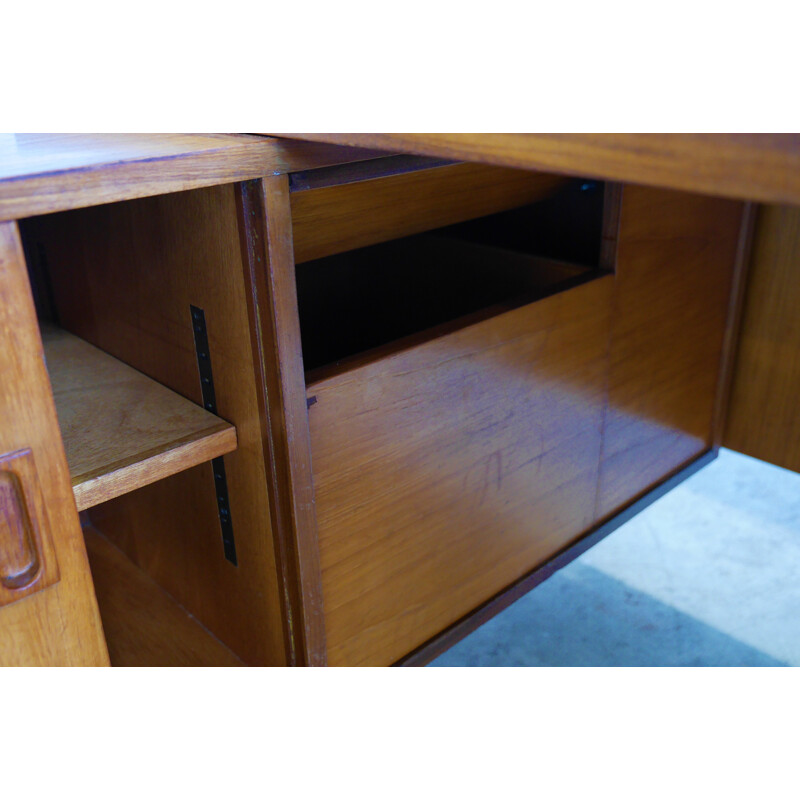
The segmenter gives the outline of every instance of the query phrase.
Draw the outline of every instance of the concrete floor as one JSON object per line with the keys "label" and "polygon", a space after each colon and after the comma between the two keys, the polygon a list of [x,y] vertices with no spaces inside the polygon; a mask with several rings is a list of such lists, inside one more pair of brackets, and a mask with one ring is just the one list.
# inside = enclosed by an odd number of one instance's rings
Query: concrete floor
{"label": "concrete floor", "polygon": [[800,666],[800,475],[724,450],[716,460],[437,659],[430,666]]}

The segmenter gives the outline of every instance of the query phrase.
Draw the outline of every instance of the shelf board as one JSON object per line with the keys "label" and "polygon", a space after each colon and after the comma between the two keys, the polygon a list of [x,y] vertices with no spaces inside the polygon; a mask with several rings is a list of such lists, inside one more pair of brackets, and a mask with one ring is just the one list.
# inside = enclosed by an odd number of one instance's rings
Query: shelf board
{"label": "shelf board", "polygon": [[235,450],[238,443],[234,426],[84,341],[58,328],[42,325],[42,339],[78,510],[83,510]]}
{"label": "shelf board", "polygon": [[153,666],[246,666],[239,658],[215,637],[121,551],[93,528],[85,527],[84,534],[90,565],[112,666],[134,667]]}

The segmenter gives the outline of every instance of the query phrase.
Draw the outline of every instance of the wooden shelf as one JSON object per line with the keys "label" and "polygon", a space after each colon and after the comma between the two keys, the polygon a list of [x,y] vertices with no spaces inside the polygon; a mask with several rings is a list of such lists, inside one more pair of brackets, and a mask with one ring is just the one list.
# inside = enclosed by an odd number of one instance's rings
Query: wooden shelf
{"label": "wooden shelf", "polygon": [[121,551],[94,529],[84,527],[84,535],[96,593],[112,666],[140,667],[146,666],[246,666],[239,658],[205,628]]}
{"label": "wooden shelf", "polygon": [[237,445],[236,429],[228,423],[77,337],[55,327],[43,325],[41,334],[78,510],[83,510],[234,450]]}

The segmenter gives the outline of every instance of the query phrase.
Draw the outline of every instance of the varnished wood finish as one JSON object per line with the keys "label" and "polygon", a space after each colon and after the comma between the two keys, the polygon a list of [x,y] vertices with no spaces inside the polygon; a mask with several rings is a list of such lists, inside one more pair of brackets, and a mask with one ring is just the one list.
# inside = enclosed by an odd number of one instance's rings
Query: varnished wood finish
{"label": "varnished wood finish", "polygon": [[350,254],[339,263],[317,262],[313,272],[299,276],[298,288],[307,382],[314,382],[350,370],[359,365],[437,337],[532,301],[567,285],[585,282],[590,271],[574,264],[436,236],[426,236],[414,241],[407,239],[356,252],[355,260]]}
{"label": "varnished wood finish", "polygon": [[202,400],[190,309],[191,304],[205,311],[218,415],[236,426],[238,447],[224,458],[238,567],[225,560],[211,464],[200,465],[89,510],[93,524],[242,659],[250,664],[283,665],[287,659],[273,541],[256,364],[252,348],[234,186],[224,186],[41,217],[28,223],[28,235],[42,244],[51,278],[60,325],[197,404]]}
{"label": "varnished wood finish", "polygon": [[108,658],[58,425],[50,386],[42,355],[42,347],[17,227],[14,223],[0,224],[0,399],[0,454],[30,449],[43,502],[37,511],[38,520],[52,541],[60,577],[57,583],[0,609],[0,665],[106,665]]}
{"label": "varnished wood finish", "polygon": [[614,271],[616,267],[617,250],[623,190],[623,184],[607,183],[604,189],[604,200],[599,262],[600,267],[606,270]]}
{"label": "varnished wood finish", "polygon": [[722,347],[743,207],[735,202],[660,190],[627,186],[624,190],[620,224],[609,380],[609,393],[598,499],[598,518],[605,517],[711,446],[715,398],[719,387]]}
{"label": "varnished wood finish", "polygon": [[800,209],[781,206],[766,206],[760,210],[757,222],[726,430],[723,441],[725,446],[796,471],[800,471],[800,294]]}
{"label": "varnished wood finish", "polygon": [[575,542],[569,545],[545,563],[535,569],[413,652],[396,662],[395,666],[419,667],[427,664],[549,578],[556,572],[565,567],[585,552],[681,483],[714,460],[717,455],[717,450],[709,450],[687,466],[667,477],[656,486],[610,519],[598,525]]}
{"label": "varnished wood finish", "polygon": [[552,175],[496,168],[477,164],[459,164],[416,172],[293,193],[291,197],[295,258],[298,263],[409,235],[520,206],[546,197],[566,182],[564,178]]}
{"label": "varnished wood finish", "polygon": [[716,394],[712,428],[712,446],[716,449],[723,445],[723,441],[735,371],[736,354],[745,296],[746,282],[749,270],[756,219],[759,206],[753,202],[744,204],[733,271],[733,276],[723,341],[719,380]]}
{"label": "varnished wood finish", "polygon": [[244,666],[243,662],[202,626],[144,572],[137,567],[117,548],[93,529],[85,528],[84,535],[112,666],[127,667],[165,666],[184,667],[198,666],[215,667]]}
{"label": "varnished wood finish", "polygon": [[49,529],[45,523],[47,515],[33,455],[30,448],[0,455],[0,606],[7,605],[44,589],[58,582],[60,576]]}
{"label": "varnished wood finish", "polygon": [[236,432],[233,426],[89,344],[59,328],[44,325],[42,333],[46,361],[51,381],[78,510],[82,510],[230,452],[236,448]]}
{"label": "varnished wood finish", "polygon": [[[475,165],[452,166],[299,192],[290,200],[286,175],[25,221],[39,282],[52,277],[52,296],[40,305],[71,330],[196,404],[201,400],[188,306],[205,309],[220,415],[238,427],[240,447],[225,457],[239,567],[224,560],[211,467],[202,464],[95,507],[91,518],[132,560],[92,533],[115,663],[177,663],[330,664],[385,664],[418,658],[444,629],[446,642],[486,615],[551,572],[617,522],[616,510],[637,508],[649,490],[693,460],[714,456],[734,325],[736,260],[742,258],[741,204],[659,189],[625,187],[620,216],[606,213],[600,262],[617,272],[526,305],[491,309],[445,330],[389,345],[315,373],[305,395],[293,266],[299,261],[387,240],[538,199],[564,182],[560,177]],[[800,198],[797,138],[580,135],[484,135],[416,140],[445,158],[471,157],[511,167],[538,168],[736,196]],[[92,615],[63,616],[84,545],[75,538],[75,512],[60,441],[28,292],[22,318],[15,306],[26,287],[15,229],[6,227],[16,285],[5,296],[6,260],[0,262],[0,302],[0,333],[14,345],[0,353],[0,369],[13,380],[0,390],[0,412],[21,385],[36,398],[32,418],[51,427],[17,443],[0,430],[0,454],[30,447],[42,488],[42,508],[65,579],[0,610],[0,658],[16,663],[88,663],[95,630],[76,650],[73,631]],[[247,137],[208,137],[174,140],[176,150],[79,159],[47,171],[32,165],[0,182],[0,212],[39,213],[277,172],[254,149],[299,153],[294,167],[304,169],[351,158],[331,147]],[[38,349],[38,378],[13,365],[19,328]],[[24,547],[0,563],[7,573],[25,560]],[[54,648],[45,627],[58,617],[60,642]],[[204,629],[184,608],[235,650],[238,658]],[[6,504],[20,519],[18,492]],[[291,201],[298,246],[293,254]],[[764,256],[781,261],[781,247]]]}
{"label": "varnished wood finish", "polygon": [[289,174],[289,184],[290,192],[295,192],[340,185],[359,181],[390,177],[394,175],[452,165],[454,161],[443,159],[435,159],[422,156],[408,155],[385,155],[384,157],[330,166]]}
{"label": "varnished wood finish", "polygon": [[349,134],[304,133],[300,134],[277,134],[301,139],[419,154],[436,157],[486,163],[502,166],[549,171],[748,200],[779,203],[800,203],[800,134],[726,133],[687,134],[587,133],[554,134],[496,133],[373,133]]}
{"label": "varnished wood finish", "polygon": [[240,185],[237,196],[247,296],[247,305],[258,379],[265,456],[269,465],[270,497],[279,576],[282,586],[289,663],[295,665],[324,666],[326,651],[309,432],[297,303],[288,184],[286,176],[276,176]]}
{"label": "varnished wood finish", "polygon": [[292,172],[382,156],[385,152],[346,148],[316,143],[291,141],[236,134],[124,134],[0,134],[0,220],[21,218],[29,216],[255,178],[267,174]]}
{"label": "varnished wood finish", "polygon": [[389,665],[551,556],[593,524],[604,404],[608,334],[613,278],[605,277],[310,385],[307,392],[317,400],[309,409],[329,663],[335,665]]}

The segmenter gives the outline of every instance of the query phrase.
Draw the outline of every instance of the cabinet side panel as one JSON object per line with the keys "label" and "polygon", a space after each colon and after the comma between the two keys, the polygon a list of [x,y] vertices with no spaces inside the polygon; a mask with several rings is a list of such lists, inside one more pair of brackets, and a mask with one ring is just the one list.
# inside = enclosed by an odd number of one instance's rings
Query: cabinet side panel
{"label": "cabinet side panel", "polygon": [[738,202],[628,185],[624,188],[617,257],[614,315],[612,326],[609,390],[598,498],[598,520],[616,511],[712,445],[713,421],[720,374],[723,342],[743,208]]}
{"label": "cabinet side panel", "polygon": [[792,470],[800,472],[800,415],[797,410],[800,393],[800,207],[766,206],[759,210],[747,287],[727,425],[723,440],[725,446]]}

